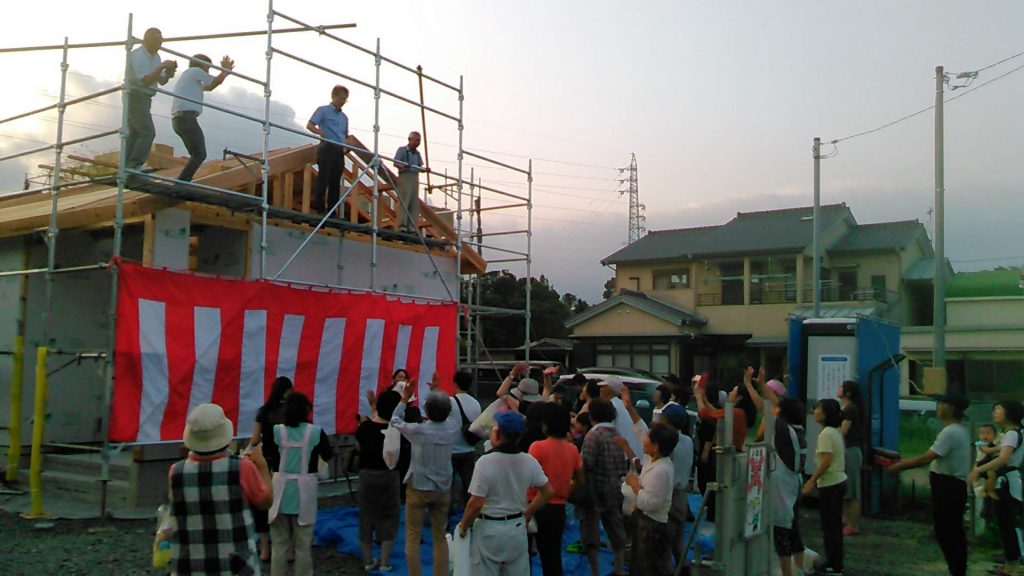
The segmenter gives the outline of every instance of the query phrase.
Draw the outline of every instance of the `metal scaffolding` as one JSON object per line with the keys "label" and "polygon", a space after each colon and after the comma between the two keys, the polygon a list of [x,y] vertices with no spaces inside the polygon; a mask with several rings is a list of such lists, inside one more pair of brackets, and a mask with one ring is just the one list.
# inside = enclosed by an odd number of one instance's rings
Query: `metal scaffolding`
{"label": "metal scaffolding", "polygon": [[[0,163],[53,151],[50,184],[18,191],[3,198],[50,194],[50,219],[46,232],[47,254],[46,267],[29,268],[27,244],[23,269],[0,271],[0,277],[45,275],[45,312],[43,316],[43,344],[60,339],[51,330],[54,276],[71,272],[109,271],[111,286],[107,315],[108,337],[106,350],[82,352],[103,361],[102,473],[103,515],[112,454],[121,449],[107,441],[113,386],[118,267],[105,262],[81,266],[58,267],[56,256],[59,231],[58,212],[61,191],[76,186],[99,183],[117,186],[113,222],[113,263],[123,256],[126,189],[219,206],[258,217],[260,225],[257,278],[295,284],[371,292],[427,300],[432,298],[382,290],[378,284],[378,239],[420,243],[433,264],[432,248],[454,249],[457,275],[461,279],[464,247],[469,246],[482,253],[484,248],[508,255],[490,262],[524,264],[526,279],[526,311],[508,311],[524,315],[526,356],[529,360],[533,160],[524,169],[464,149],[464,79],[460,76],[457,85],[424,73],[421,67],[409,66],[382,55],[380,38],[372,50],[341,37],[332,31],[355,26],[348,24],[314,26],[275,9],[273,0],[267,0],[266,30],[164,38],[161,52],[188,60],[192,58],[165,46],[177,42],[266,36],[265,75],[262,79],[232,71],[232,76],[261,87],[264,103],[262,116],[254,116],[228,106],[188,99],[153,84],[154,92],[194,103],[262,126],[261,157],[230,154],[259,161],[261,184],[258,196],[127,168],[128,100],[132,85],[130,70],[131,51],[141,42],[134,34],[133,19],[130,14],[124,40],[73,44],[65,38],[63,44],[0,49],[0,57],[40,51],[61,51],[61,87],[57,103],[1,119],[0,125],[57,110],[56,142],[0,157]],[[456,123],[458,134],[456,174],[427,172],[444,183],[427,187],[428,191],[439,190],[455,203],[455,238],[427,238],[419,233],[405,234],[380,227],[380,174],[388,175],[382,162],[396,160],[380,153],[381,95],[418,108],[425,122],[426,113]],[[373,144],[370,149],[332,140],[271,120],[272,73],[278,60],[300,64],[312,70],[374,90]],[[321,217],[271,204],[270,139],[274,131],[301,136],[312,142],[333,144],[354,155],[352,172],[357,174],[334,207]],[[322,284],[289,279],[284,275],[290,263],[316,234],[326,227],[369,235],[371,244],[369,286]],[[124,72],[121,84],[70,99],[66,97],[70,52],[77,49],[124,47]],[[301,57],[274,45],[275,35],[312,33],[374,59],[374,78],[371,83]],[[65,181],[62,171],[66,148],[116,135],[120,137],[116,175]],[[464,292],[461,281],[445,287],[448,297],[441,300],[459,303],[456,322],[460,364],[479,361],[482,344],[474,319],[478,313],[494,313],[480,306],[478,277],[470,273],[467,285],[476,288]],[[68,108],[116,93],[121,93],[120,126],[72,139],[64,139],[65,113]],[[268,218],[282,218],[312,226],[302,244],[278,271],[267,270]],[[21,452],[19,415],[26,318],[22,307],[15,350],[11,351],[16,372],[11,391],[13,417],[7,474],[7,481],[17,480],[17,461]],[[465,157],[520,174],[526,182],[527,195],[516,194],[464,179]],[[332,216],[362,177],[373,174],[370,223],[348,222]],[[420,83],[419,101],[381,87],[381,69],[384,64],[417,76]],[[526,228],[482,232],[482,212],[526,209]],[[425,80],[458,96],[457,114],[425,104],[421,84]],[[43,418],[35,418],[33,435],[43,438]],[[33,514],[42,514],[41,500],[33,503]],[[484,242],[490,237],[502,237],[501,245]],[[287,22],[290,27],[274,28],[277,21]],[[443,284],[444,279],[434,262],[434,268]],[[37,358],[45,364],[45,350]],[[225,70],[211,63],[210,69]]]}

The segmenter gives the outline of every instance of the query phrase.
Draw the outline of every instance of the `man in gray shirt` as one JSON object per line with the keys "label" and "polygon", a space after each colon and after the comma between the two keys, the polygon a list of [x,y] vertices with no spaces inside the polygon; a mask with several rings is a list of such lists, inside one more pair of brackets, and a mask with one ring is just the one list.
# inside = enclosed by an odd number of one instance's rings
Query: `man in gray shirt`
{"label": "man in gray shirt", "polygon": [[420,543],[423,524],[426,514],[430,515],[433,547],[433,574],[446,574],[448,567],[446,536],[452,478],[451,457],[455,431],[460,428],[460,421],[450,417],[452,404],[447,392],[435,389],[429,393],[424,404],[427,421],[420,423],[409,423],[405,421],[405,410],[417,386],[413,378],[402,392],[402,401],[395,410],[389,425],[398,430],[412,445],[412,458],[407,476],[405,552],[410,576],[420,576],[422,572],[420,560]]}
{"label": "man in gray shirt", "polygon": [[930,449],[924,454],[895,463],[889,469],[890,473],[895,474],[902,470],[930,465],[930,478],[935,536],[944,555],[949,572],[952,576],[965,576],[967,565],[967,543],[963,520],[966,507],[967,491],[966,479],[971,469],[971,444],[969,431],[960,423],[970,402],[962,394],[948,393],[937,397],[936,413],[944,425]]}
{"label": "man in gray shirt", "polygon": [[399,148],[396,152],[394,165],[399,174],[397,189],[399,204],[397,212],[400,231],[410,233],[418,233],[419,208],[418,187],[418,173],[427,170],[423,165],[423,160],[417,149],[421,141],[421,135],[414,131],[409,134],[407,145]]}
{"label": "man in gray shirt", "polygon": [[178,64],[172,60],[160,60],[158,53],[163,41],[162,32],[156,28],[149,28],[144,34],[142,45],[132,51],[129,60],[129,86],[127,119],[128,123],[128,131],[126,143],[126,167],[130,169],[139,169],[147,160],[155,135],[155,130],[151,115],[151,103],[155,90],[151,87],[155,84],[165,85],[174,75]]}

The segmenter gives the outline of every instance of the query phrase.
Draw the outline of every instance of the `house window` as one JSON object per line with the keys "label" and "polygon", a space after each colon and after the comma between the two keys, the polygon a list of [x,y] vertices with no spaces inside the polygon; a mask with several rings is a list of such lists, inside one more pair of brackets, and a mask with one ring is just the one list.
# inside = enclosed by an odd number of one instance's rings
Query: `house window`
{"label": "house window", "polygon": [[871,286],[875,300],[884,302],[886,297],[886,275],[873,275],[871,278]]}
{"label": "house window", "polygon": [[857,270],[842,270],[838,272],[838,301],[845,301],[853,300],[853,295],[857,288]]}
{"label": "house window", "polygon": [[684,289],[689,288],[689,268],[667,271],[654,271],[654,289],[658,290],[663,289]]}
{"label": "house window", "polygon": [[634,368],[648,371],[658,375],[663,375],[670,372],[670,345],[666,343],[612,343],[607,344],[596,344],[596,367]]}

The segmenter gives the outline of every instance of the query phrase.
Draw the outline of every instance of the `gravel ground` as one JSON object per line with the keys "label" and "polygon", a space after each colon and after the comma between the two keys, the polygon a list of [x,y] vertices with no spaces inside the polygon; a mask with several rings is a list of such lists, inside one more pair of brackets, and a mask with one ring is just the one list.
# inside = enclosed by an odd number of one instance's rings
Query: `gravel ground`
{"label": "gravel ground", "polygon": [[[148,575],[162,573],[149,567],[154,522],[149,520],[51,520],[52,527],[45,529],[36,528],[40,521],[28,521],[15,514],[0,511],[0,574],[5,575]],[[884,576],[939,575],[946,573],[941,554],[931,535],[931,526],[925,513],[899,517],[869,518],[863,521],[864,535],[846,539],[846,574],[852,576]],[[332,549],[314,548],[314,560],[317,573],[347,576],[363,575],[360,559],[343,555]],[[822,550],[816,511],[812,509],[803,512],[802,527],[807,545],[818,551]],[[996,551],[972,546],[970,575],[983,575],[992,565],[988,558]],[[332,498],[320,503],[324,507],[344,504],[345,498]]]}

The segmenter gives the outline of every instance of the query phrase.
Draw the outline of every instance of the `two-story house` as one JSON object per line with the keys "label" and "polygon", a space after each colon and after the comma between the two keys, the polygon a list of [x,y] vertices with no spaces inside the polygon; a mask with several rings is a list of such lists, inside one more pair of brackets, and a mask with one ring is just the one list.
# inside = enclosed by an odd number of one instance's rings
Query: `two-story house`
{"label": "two-story house", "polygon": [[[785,363],[789,316],[808,316],[812,309],[812,207],[741,213],[723,225],[654,231],[602,260],[602,264],[614,268],[616,295],[567,321],[577,346],[574,352],[577,364],[642,368],[658,374],[671,373],[686,374],[713,368],[720,373],[753,363],[779,375]],[[930,325],[932,305],[933,252],[924,226],[917,220],[859,224],[845,203],[820,207],[822,255],[821,280],[822,317],[870,315],[904,325]]]}

